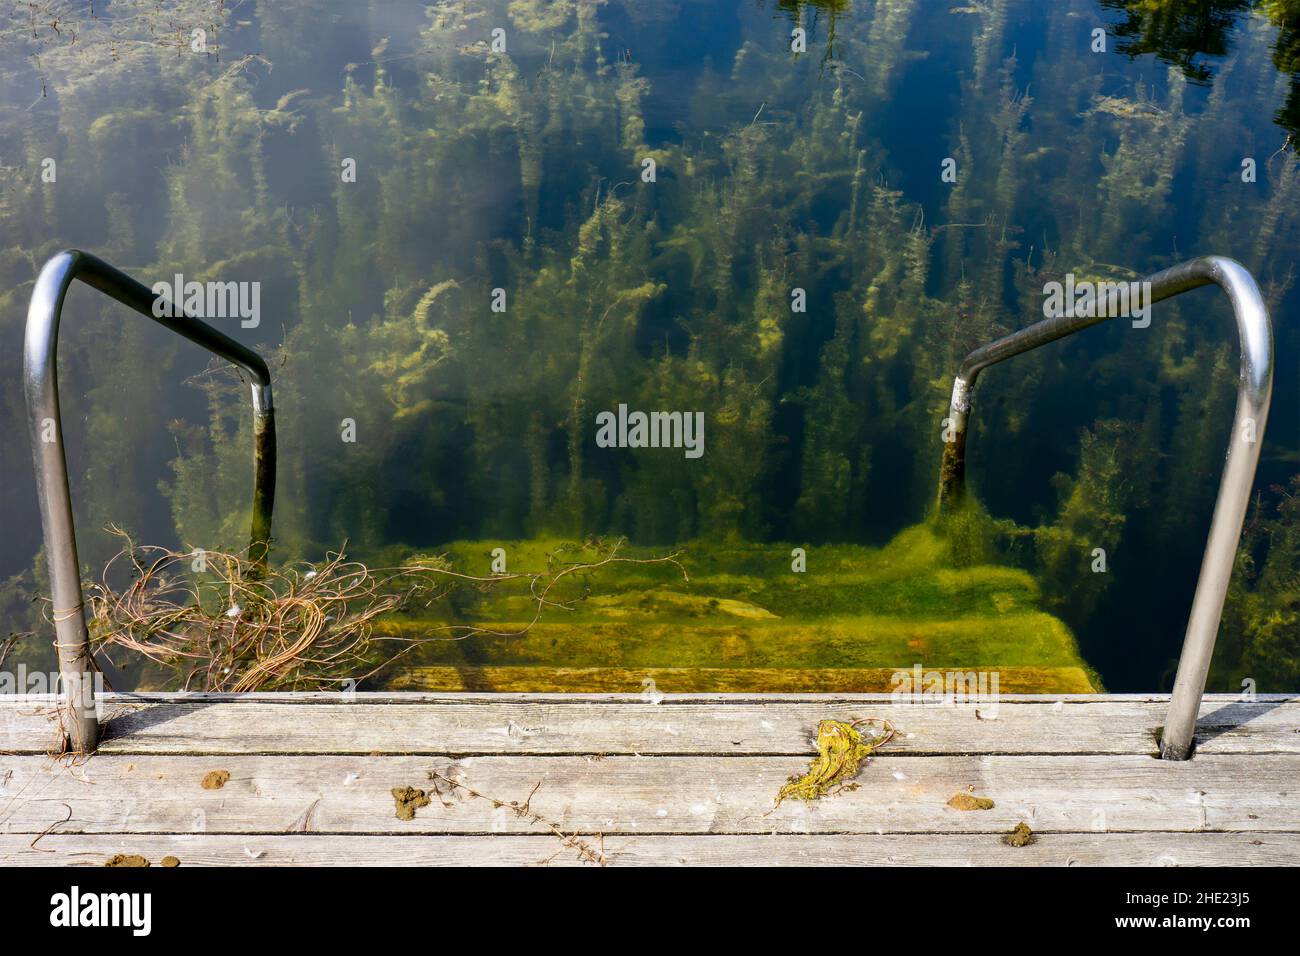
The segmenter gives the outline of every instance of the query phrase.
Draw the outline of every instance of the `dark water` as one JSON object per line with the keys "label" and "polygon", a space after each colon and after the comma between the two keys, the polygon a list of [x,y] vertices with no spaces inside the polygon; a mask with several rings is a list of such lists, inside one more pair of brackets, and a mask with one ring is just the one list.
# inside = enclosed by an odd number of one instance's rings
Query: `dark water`
{"label": "dark water", "polygon": [[[345,541],[361,557],[434,550],[449,542],[625,535],[637,546],[884,545],[932,510],[950,375],[967,350],[1041,316],[1044,283],[1063,276],[1134,279],[1200,253],[1234,256],[1256,275],[1272,309],[1277,349],[1276,393],[1257,478],[1258,496],[1225,620],[1216,687],[1254,676],[1262,690],[1293,690],[1300,679],[1300,517],[1286,484],[1300,472],[1300,296],[1294,286],[1300,203],[1300,6],[1291,0],[1184,3],[1165,13],[1136,2],[724,2],[418,4],[118,2],[49,3],[0,14],[0,519],[0,598],[9,631],[36,626],[43,575],[20,384],[20,334],[35,272],[60,247],[90,249],[148,283],[173,277],[260,283],[260,323],[213,320],[272,358],[282,434],[277,553],[310,560]],[[1184,626],[1226,444],[1238,357],[1230,313],[1211,291],[1159,306],[1146,331],[1116,321],[988,372],[982,383],[969,456],[973,494],[1003,525],[996,562],[1026,568],[1111,691],[1166,687]],[[244,390],[188,347],[79,289],[68,299],[62,354],[67,445],[88,577],[118,548],[108,524],[165,545],[239,547],[247,525],[249,425]],[[704,415],[704,450],[602,448],[597,414],[620,406]],[[1094,547],[1109,555],[1104,578],[1088,570]],[[806,30],[806,50],[791,52],[794,29]]]}

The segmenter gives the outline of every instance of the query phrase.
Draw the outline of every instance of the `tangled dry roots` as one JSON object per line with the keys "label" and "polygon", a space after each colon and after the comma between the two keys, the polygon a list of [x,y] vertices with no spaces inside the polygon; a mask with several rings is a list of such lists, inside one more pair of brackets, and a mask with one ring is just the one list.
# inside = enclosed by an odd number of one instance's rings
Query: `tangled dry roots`
{"label": "tangled dry roots", "polygon": [[[105,568],[101,582],[89,588],[90,628],[93,650],[110,658],[117,649],[141,655],[171,675],[167,683],[187,690],[224,691],[335,689],[346,682],[361,681],[428,640],[460,640],[478,634],[517,636],[532,626],[546,608],[568,606],[550,599],[550,591],[561,579],[615,562],[679,564],[675,555],[643,559],[617,557],[621,540],[601,549],[597,561],[578,564],[553,564],[546,571],[477,577],[456,572],[441,558],[423,559],[398,568],[373,570],[336,552],[321,563],[266,568],[243,553],[212,551],[185,553],[158,547],[137,547],[119,530],[127,545]],[[381,616],[413,606],[427,607],[463,587],[487,589],[511,580],[527,583],[535,606],[532,619],[516,631],[503,632],[467,624],[430,626],[426,637],[416,639],[374,635],[374,624]],[[129,561],[134,579],[122,590],[110,585],[115,565]]]}

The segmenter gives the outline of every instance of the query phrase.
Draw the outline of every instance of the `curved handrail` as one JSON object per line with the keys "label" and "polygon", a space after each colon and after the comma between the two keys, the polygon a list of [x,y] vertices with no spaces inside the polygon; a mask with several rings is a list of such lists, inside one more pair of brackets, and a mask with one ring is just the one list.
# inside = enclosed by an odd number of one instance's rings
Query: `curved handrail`
{"label": "curved handrail", "polygon": [[255,445],[255,472],[250,557],[263,564],[269,544],[275,480],[275,433],[270,375],[266,363],[251,350],[198,319],[184,314],[180,307],[162,309],[163,316],[155,314],[155,292],[89,253],[68,249],[47,261],[35,283],[25,330],[24,377],[32,448],[53,604],[53,618],[66,709],[64,746],[76,752],[90,752],[98,743],[98,726],[94,706],[93,664],[91,660],[61,422],[57,372],[57,342],[62,305],[72,281],[79,280],[247,371],[252,378]]}
{"label": "curved handrail", "polygon": [[[1149,276],[1150,304],[1210,283],[1219,285],[1230,298],[1240,337],[1241,353],[1238,398],[1222,477],[1180,657],[1161,743],[1161,757],[1183,761],[1191,756],[1197,717],[1252,487],[1271,399],[1273,371],[1272,330],[1267,308],[1252,275],[1238,262],[1225,257],[1205,255]],[[963,361],[954,380],[940,477],[939,510],[942,514],[964,497],[966,435],[975,381],[982,369],[1121,314],[1119,292],[1113,288],[1090,317],[1053,316],[971,352]]]}

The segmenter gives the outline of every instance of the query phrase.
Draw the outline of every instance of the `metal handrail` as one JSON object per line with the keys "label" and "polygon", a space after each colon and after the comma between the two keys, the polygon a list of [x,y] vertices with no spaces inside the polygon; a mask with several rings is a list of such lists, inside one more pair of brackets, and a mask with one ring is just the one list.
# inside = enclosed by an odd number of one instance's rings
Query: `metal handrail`
{"label": "metal handrail", "polygon": [[[1241,350],[1238,397],[1224,468],[1161,740],[1161,757],[1183,761],[1192,755],[1196,722],[1253,483],[1271,399],[1273,371],[1272,330],[1267,308],[1252,275],[1238,262],[1227,257],[1207,256],[1190,260],[1148,277],[1150,304],[1210,283],[1219,285],[1229,296],[1238,328]],[[1120,311],[1119,290],[1113,289],[1095,308],[1096,315],[1085,317],[1053,316],[971,352],[963,361],[954,380],[940,476],[939,509],[941,515],[962,501],[965,491],[965,445],[974,384],[982,369],[1116,316]]]}
{"label": "metal handrail", "polygon": [[155,292],[89,253],[69,249],[47,261],[36,282],[27,316],[24,361],[25,391],[38,494],[53,603],[53,618],[65,706],[64,747],[84,754],[97,746],[99,729],[95,712],[93,673],[61,423],[57,373],[57,343],[61,311],[68,290],[74,280],[81,281],[247,371],[252,378],[255,445],[255,469],[250,558],[262,565],[269,546],[275,479],[275,435],[270,376],[266,363],[248,348],[177,307],[155,311]]}

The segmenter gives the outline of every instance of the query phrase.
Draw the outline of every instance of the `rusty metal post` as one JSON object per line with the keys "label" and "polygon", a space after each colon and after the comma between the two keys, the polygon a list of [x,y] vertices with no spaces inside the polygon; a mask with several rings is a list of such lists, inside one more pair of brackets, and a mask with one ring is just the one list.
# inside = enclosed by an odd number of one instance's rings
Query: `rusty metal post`
{"label": "rusty metal post", "polygon": [[[1184,262],[1144,279],[1150,288],[1150,304],[1208,284],[1216,284],[1228,294],[1237,325],[1241,349],[1238,396],[1225,464],[1187,627],[1161,743],[1161,756],[1180,761],[1192,755],[1196,722],[1253,483],[1271,400],[1273,369],[1272,330],[1267,308],[1253,278],[1241,264],[1227,257],[1205,256]],[[941,471],[938,504],[941,515],[958,505],[964,496],[966,439],[975,381],[983,369],[1116,316],[1120,311],[1117,289],[1086,318],[1057,314],[973,351],[962,362],[954,379]]]}
{"label": "rusty metal post", "polygon": [[89,645],[60,412],[57,371],[57,342],[62,306],[73,280],[81,281],[247,371],[252,378],[255,444],[254,498],[250,552],[255,561],[264,562],[269,544],[275,480],[275,429],[269,371],[264,361],[249,349],[196,318],[184,314],[156,316],[154,309],[156,295],[148,288],[88,253],[70,249],[48,260],[36,282],[27,316],[24,359],[25,392],[38,495],[52,594],[52,612],[64,699],[65,748],[82,753],[95,750],[99,731],[95,710],[94,666]]}

